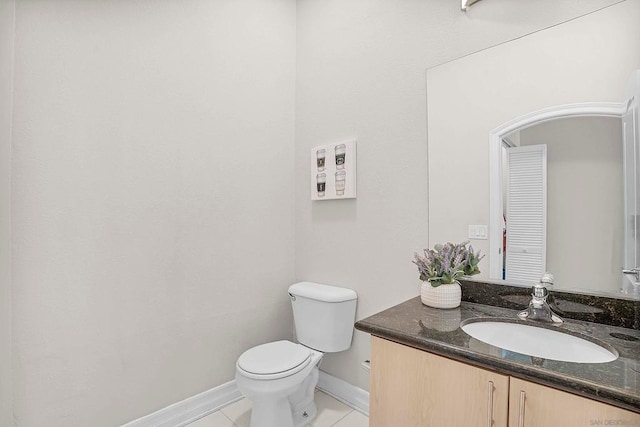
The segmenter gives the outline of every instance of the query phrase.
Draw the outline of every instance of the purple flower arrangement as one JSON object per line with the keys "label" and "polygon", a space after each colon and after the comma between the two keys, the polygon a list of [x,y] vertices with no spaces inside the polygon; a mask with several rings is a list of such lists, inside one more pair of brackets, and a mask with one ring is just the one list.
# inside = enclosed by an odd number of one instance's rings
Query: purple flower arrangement
{"label": "purple flower arrangement", "polygon": [[433,249],[424,249],[424,256],[415,253],[413,263],[417,265],[421,280],[429,282],[433,288],[441,285],[455,283],[457,279],[463,276],[470,276],[480,273],[478,265],[484,255],[480,256],[480,251],[474,252],[472,246],[471,246],[468,241],[457,244],[450,243],[440,244],[436,244]]}

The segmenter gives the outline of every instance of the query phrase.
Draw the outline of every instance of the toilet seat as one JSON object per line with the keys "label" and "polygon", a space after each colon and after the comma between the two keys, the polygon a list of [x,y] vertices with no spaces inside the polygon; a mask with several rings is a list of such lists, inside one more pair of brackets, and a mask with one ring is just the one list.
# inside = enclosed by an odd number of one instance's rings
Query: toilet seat
{"label": "toilet seat", "polygon": [[283,340],[281,341],[271,342],[254,347],[244,352],[239,358],[237,362],[237,367],[245,376],[255,379],[268,380],[286,377],[294,374],[305,368],[311,362],[312,351],[305,346],[288,341]]}

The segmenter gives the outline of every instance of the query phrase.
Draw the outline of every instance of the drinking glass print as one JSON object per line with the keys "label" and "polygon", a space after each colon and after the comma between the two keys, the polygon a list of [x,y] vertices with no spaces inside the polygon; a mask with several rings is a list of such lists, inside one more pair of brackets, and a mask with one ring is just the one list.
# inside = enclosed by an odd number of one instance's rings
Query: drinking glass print
{"label": "drinking glass print", "polygon": [[322,171],[326,168],[325,167],[326,149],[320,149],[316,151],[317,159],[317,169],[318,171]]}
{"label": "drinking glass print", "polygon": [[335,181],[336,195],[343,196],[345,191],[345,186],[346,172],[343,170],[335,172]]}
{"label": "drinking glass print", "polygon": [[346,145],[344,144],[340,144],[335,147],[335,155],[336,169],[344,169],[345,165]]}
{"label": "drinking glass print", "polygon": [[318,197],[324,197],[325,193],[326,178],[326,174],[324,173],[320,173],[322,174],[317,174],[316,178],[317,180],[317,191]]}

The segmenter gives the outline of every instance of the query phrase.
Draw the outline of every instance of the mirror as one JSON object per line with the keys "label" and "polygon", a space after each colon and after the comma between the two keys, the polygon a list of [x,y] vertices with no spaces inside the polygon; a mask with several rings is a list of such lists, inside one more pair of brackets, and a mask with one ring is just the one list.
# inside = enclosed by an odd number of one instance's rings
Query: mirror
{"label": "mirror", "polygon": [[[619,296],[629,278],[621,273],[635,258],[637,243],[634,238],[632,251],[625,249],[625,233],[635,235],[635,228],[624,222],[625,201],[623,171],[622,116],[626,107],[625,88],[632,72],[640,67],[640,3],[623,2],[591,14],[427,70],[429,169],[429,233],[430,247],[439,242],[471,240],[472,246],[488,255],[480,266],[483,274],[474,277],[481,280],[503,280],[515,284],[529,284],[539,273],[539,269],[527,275],[523,268],[527,262],[512,254],[513,265],[509,268],[509,252],[504,254],[502,214],[507,210],[509,181],[500,174],[510,149],[504,148],[504,161],[500,153],[501,147],[546,145],[546,194],[544,250],[540,249],[543,260],[535,267],[555,273],[555,289]],[[489,141],[501,132],[498,142],[497,161]],[[506,227],[515,237],[517,218]],[[635,252],[631,261],[625,259],[625,252]],[[479,230],[480,238],[469,238]],[[628,183],[638,182],[637,174]],[[522,230],[530,233],[529,223]],[[636,214],[626,216],[634,222]],[[596,210],[596,198],[602,202]]]}

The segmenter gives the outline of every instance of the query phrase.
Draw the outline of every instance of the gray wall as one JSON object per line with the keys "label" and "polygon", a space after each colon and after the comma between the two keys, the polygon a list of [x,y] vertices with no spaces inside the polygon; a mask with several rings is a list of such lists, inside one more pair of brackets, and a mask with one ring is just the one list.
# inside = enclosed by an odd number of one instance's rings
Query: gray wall
{"label": "gray wall", "polygon": [[[427,96],[425,86],[425,69],[607,6],[616,1],[555,1],[517,2],[505,0],[481,1],[464,13],[459,10],[459,2],[411,0],[399,2],[380,0],[299,0],[298,4],[296,114],[296,278],[352,287],[359,293],[357,318],[362,318],[419,294],[419,280],[411,259],[414,252],[428,246]],[[358,138],[358,196],[356,200],[311,202],[309,191],[309,153],[311,147],[352,137]],[[370,358],[370,336],[357,332],[353,348],[345,353],[326,355],[323,369],[362,388],[368,388],[368,374],[359,367],[362,360]],[[481,77],[463,76],[470,81],[482,82]]]}
{"label": "gray wall", "polygon": [[621,288],[623,257],[623,195],[622,128],[621,119],[602,117],[588,117],[557,120],[536,125],[520,132],[521,145],[547,144],[547,260],[546,269],[554,274],[555,285],[562,289],[571,288],[590,291],[617,292]]}
{"label": "gray wall", "polygon": [[13,185],[14,354],[15,414],[19,427],[116,426],[233,379],[237,357],[249,347],[272,340],[292,338],[292,319],[287,287],[293,280],[293,153],[295,61],[295,1],[287,0],[234,2],[225,0],[153,1],[18,1],[16,23]]}
{"label": "gray wall", "polygon": [[14,15],[15,5],[14,0],[0,0],[0,426],[13,426],[12,411],[11,341],[11,191],[10,187],[11,179],[11,127],[12,93]]}

